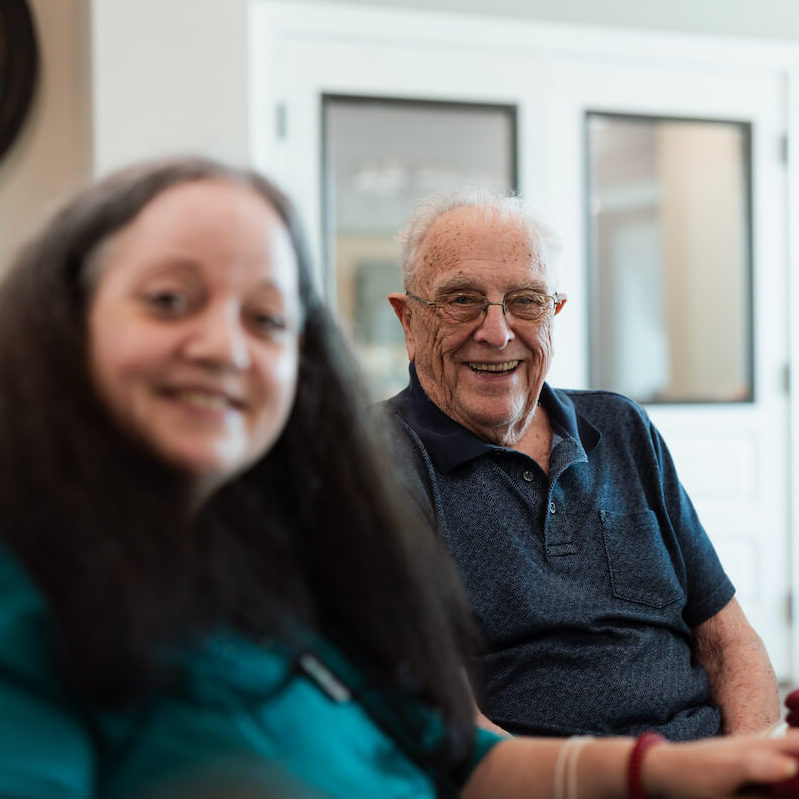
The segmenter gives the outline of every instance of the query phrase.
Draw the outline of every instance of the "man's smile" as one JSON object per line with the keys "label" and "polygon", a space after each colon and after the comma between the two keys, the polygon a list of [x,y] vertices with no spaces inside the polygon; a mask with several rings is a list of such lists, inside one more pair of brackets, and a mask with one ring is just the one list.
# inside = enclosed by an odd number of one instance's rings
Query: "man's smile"
{"label": "man's smile", "polygon": [[485,372],[499,374],[506,374],[515,370],[520,363],[520,360],[513,360],[500,363],[478,362],[468,362],[468,366],[475,372]]}

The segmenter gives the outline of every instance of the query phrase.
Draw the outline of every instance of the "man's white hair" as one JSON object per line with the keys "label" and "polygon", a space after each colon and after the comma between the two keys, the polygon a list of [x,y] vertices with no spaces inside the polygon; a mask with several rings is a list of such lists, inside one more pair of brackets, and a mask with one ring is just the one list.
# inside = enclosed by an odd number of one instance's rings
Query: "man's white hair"
{"label": "man's white hair", "polygon": [[545,272],[552,290],[556,288],[557,273],[553,259],[559,249],[559,242],[556,235],[541,213],[520,196],[510,191],[503,192],[479,186],[462,185],[429,195],[417,204],[405,225],[396,237],[400,252],[400,260],[405,288],[412,288],[416,273],[421,263],[421,249],[428,231],[441,216],[454,209],[466,206],[482,209],[486,219],[518,220],[529,233],[532,251],[536,253]]}

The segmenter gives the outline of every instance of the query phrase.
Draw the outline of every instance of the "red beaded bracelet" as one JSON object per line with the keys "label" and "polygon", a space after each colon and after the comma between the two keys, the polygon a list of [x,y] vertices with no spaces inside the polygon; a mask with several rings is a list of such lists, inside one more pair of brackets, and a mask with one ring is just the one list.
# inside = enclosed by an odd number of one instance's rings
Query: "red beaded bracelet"
{"label": "red beaded bracelet", "polygon": [[645,732],[638,736],[630,754],[627,771],[629,799],[648,799],[641,780],[641,767],[644,754],[652,746],[667,741],[660,733],[651,732]]}

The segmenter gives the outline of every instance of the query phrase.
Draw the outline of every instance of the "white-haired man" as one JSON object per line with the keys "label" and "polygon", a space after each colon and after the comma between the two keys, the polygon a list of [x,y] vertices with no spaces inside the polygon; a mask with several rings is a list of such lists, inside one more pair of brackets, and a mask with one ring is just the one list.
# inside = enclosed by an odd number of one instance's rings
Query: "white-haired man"
{"label": "white-haired man", "polygon": [[511,734],[634,734],[651,729],[677,740],[764,729],[779,719],[779,701],[775,677],[765,650],[734,597],[734,590],[677,476],[665,444],[640,405],[609,391],[557,391],[544,382],[553,356],[551,327],[567,301],[554,285],[544,252],[544,229],[516,198],[475,190],[461,190],[422,202],[400,236],[406,292],[388,296],[404,330],[410,362],[410,386],[386,403],[396,418],[409,480],[458,566],[486,644],[480,664],[484,684],[474,686],[484,715]]}

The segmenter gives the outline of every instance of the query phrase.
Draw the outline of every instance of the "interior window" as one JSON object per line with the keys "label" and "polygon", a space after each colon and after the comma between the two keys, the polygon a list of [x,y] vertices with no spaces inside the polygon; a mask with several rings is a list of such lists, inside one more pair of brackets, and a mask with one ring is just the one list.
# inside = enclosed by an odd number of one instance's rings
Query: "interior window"
{"label": "interior window", "polygon": [[407,359],[402,330],[385,296],[403,287],[394,238],[419,199],[432,192],[460,184],[478,184],[500,189],[516,188],[516,106],[329,95],[323,95],[323,191],[327,287],[336,304],[341,322],[349,333],[366,372],[375,398],[389,397],[407,384]]}
{"label": "interior window", "polygon": [[590,382],[593,387],[619,391],[646,403],[751,401],[753,397],[750,124],[732,121],[710,121],[588,112],[586,116],[591,307],[590,332]]}

